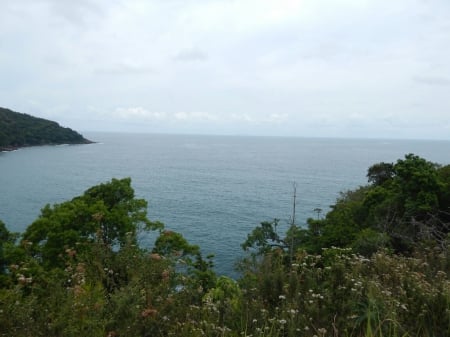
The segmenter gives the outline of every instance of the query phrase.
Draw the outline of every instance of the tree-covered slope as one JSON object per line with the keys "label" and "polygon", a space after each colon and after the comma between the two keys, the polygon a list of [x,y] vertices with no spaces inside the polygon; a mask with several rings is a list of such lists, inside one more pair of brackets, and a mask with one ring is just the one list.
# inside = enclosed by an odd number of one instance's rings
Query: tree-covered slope
{"label": "tree-covered slope", "polygon": [[91,142],[82,136],[82,135],[71,129],[62,127],[56,122],[34,117],[29,115],[12,111],[4,108],[0,108],[0,150],[7,150],[26,146],[30,146],[54,144],[86,144]]}

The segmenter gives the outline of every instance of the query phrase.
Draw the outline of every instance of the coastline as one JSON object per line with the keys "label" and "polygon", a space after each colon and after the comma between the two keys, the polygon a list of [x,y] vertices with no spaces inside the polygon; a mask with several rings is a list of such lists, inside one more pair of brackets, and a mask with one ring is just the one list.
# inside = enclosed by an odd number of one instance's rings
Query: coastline
{"label": "coastline", "polygon": [[64,143],[52,143],[32,144],[27,144],[16,146],[18,145],[12,145],[0,146],[0,152],[10,152],[18,150],[22,148],[34,147],[41,146],[47,146],[68,145],[82,145],[95,144],[96,142],[86,139],[85,138],[82,142]]}
{"label": "coastline", "polygon": [[15,151],[19,149],[19,147],[13,146],[1,146],[0,148],[0,152],[8,152]]}

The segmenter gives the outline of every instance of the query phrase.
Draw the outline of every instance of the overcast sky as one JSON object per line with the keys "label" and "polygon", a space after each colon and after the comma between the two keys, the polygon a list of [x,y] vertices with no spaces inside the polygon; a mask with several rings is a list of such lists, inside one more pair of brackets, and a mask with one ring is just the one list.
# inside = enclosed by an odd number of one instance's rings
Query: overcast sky
{"label": "overcast sky", "polygon": [[80,131],[107,131],[345,137],[450,139],[450,0],[0,0],[0,106],[53,120]]}

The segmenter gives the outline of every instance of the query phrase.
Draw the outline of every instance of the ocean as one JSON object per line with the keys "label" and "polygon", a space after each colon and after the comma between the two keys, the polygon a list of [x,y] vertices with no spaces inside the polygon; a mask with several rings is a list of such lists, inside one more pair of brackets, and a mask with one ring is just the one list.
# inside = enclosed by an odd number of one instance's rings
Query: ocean
{"label": "ocean", "polygon": [[[342,192],[366,184],[367,167],[379,162],[394,162],[408,153],[413,153],[431,161],[445,165],[450,163],[450,141],[346,139],[220,136],[170,135],[111,133],[85,133],[86,137],[98,143],[85,145],[46,146],[21,149],[17,151],[0,153],[0,218],[11,231],[21,232],[39,216],[40,209],[46,205],[63,202],[83,193],[89,187],[116,178],[131,177],[136,196],[149,202],[148,213],[149,219],[162,221],[168,229],[182,233],[190,243],[199,245],[204,255],[213,254],[217,273],[236,277],[235,262],[244,255],[240,246],[252,229],[264,220],[280,219],[280,231],[287,229],[293,209],[293,185],[297,185],[296,222],[303,226],[307,218],[318,216],[314,209],[321,208],[325,214]],[[141,246],[151,248],[155,237],[142,236]]]}

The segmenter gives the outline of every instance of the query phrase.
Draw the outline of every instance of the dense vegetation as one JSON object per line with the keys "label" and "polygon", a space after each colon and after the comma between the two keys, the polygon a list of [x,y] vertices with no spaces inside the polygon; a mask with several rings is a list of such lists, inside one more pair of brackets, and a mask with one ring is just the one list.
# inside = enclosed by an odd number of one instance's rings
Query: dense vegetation
{"label": "dense vegetation", "polygon": [[409,255],[425,243],[441,246],[446,244],[448,238],[450,217],[450,165],[441,167],[411,153],[394,163],[378,163],[368,169],[367,177],[370,184],[351,191],[344,192],[323,219],[308,219],[308,229],[300,228],[294,224],[290,228],[286,236],[282,238],[276,232],[278,220],[263,223],[252,232],[243,246],[245,248],[256,247],[261,254],[277,246],[296,251],[300,248],[314,254],[320,253],[323,247],[347,247],[358,253],[367,256],[383,248],[399,253]]}
{"label": "dense vegetation", "polygon": [[[147,220],[145,200],[135,198],[130,179],[114,180],[88,189],[83,195],[58,205],[46,206],[37,220],[21,235],[10,233],[0,221],[0,336],[318,336],[450,336],[450,268],[448,219],[450,166],[441,167],[416,156],[409,155],[393,164],[381,163],[368,168],[369,185],[342,194],[330,212],[322,219],[309,219],[307,228],[299,228],[293,220],[287,233],[279,233],[278,221],[264,222],[249,234],[242,247],[250,252],[238,265],[242,277],[236,280],[214,274],[211,257],[203,257],[198,246],[189,244],[181,234],[165,229],[162,223]],[[153,247],[141,247],[137,240],[148,231],[158,231]]]}
{"label": "dense vegetation", "polygon": [[4,108],[0,108],[0,150],[8,150],[21,147],[28,146],[58,144],[83,144],[91,142],[78,133],[68,128],[61,127],[58,123],[44,119],[34,117],[29,115],[16,112]]}

